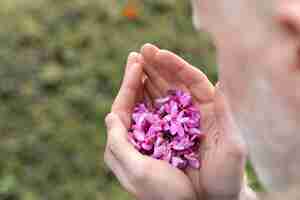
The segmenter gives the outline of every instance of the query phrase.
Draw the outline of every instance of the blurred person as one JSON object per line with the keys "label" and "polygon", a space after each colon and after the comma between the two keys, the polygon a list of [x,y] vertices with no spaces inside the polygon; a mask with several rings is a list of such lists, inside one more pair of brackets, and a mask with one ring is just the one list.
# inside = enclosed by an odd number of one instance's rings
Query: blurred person
{"label": "blurred person", "polygon": [[[107,116],[108,138],[105,156],[105,161],[115,174],[123,186],[138,199],[257,199],[256,195],[251,191],[243,177],[247,154],[246,145],[249,149],[250,157],[260,180],[269,192],[286,192],[300,181],[297,169],[300,164],[297,155],[299,151],[300,137],[297,133],[300,127],[300,99],[298,86],[300,79],[299,71],[300,67],[300,0],[239,0],[230,2],[223,0],[193,0],[194,23],[197,28],[210,33],[217,48],[217,56],[219,68],[219,83],[215,88],[203,73],[176,55],[172,53],[149,44],[143,46],[140,53],[130,53],[123,82],[118,95],[112,107],[112,112]],[[189,169],[184,172],[179,171],[168,164],[139,154],[127,140],[127,132],[130,122],[130,116],[135,103],[143,98],[153,99],[162,95],[168,90],[174,88],[178,88],[188,91],[193,95],[195,102],[202,110],[204,130],[208,135],[204,145],[208,147],[203,153],[201,169],[197,170]]]}

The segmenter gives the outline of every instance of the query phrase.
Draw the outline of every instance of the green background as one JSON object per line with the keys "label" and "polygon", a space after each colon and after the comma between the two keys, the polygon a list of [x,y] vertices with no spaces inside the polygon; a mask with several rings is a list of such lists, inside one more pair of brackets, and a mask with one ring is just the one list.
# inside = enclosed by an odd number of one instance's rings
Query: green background
{"label": "green background", "polygon": [[[151,0],[135,1],[138,14],[136,20],[131,20],[121,14],[128,1],[112,0],[0,0],[0,134],[0,200],[7,200],[86,200],[122,200],[131,199],[129,195],[121,189],[113,175],[103,163],[103,153],[106,138],[103,118],[108,113],[113,99],[119,88],[127,56],[130,51],[138,51],[142,44],[149,42],[156,44],[160,47],[176,52],[194,65],[200,67],[214,83],[217,79],[215,57],[215,49],[207,35],[197,33],[192,26],[191,9],[188,1],[164,0]],[[252,187],[260,188],[249,165],[247,169]]]}

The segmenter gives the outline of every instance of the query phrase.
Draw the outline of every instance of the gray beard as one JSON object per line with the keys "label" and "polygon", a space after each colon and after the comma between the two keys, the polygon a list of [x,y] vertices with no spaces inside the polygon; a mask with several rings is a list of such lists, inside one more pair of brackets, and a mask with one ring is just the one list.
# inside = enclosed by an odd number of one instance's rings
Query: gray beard
{"label": "gray beard", "polygon": [[294,184],[300,183],[300,175],[299,171],[300,163],[300,119],[292,118],[286,104],[285,106],[279,96],[273,93],[267,82],[261,81],[257,81],[253,87],[248,90],[245,102],[239,105],[232,105],[235,119],[249,148],[250,158],[254,166],[256,172],[260,180],[267,190],[273,192],[285,191]]}

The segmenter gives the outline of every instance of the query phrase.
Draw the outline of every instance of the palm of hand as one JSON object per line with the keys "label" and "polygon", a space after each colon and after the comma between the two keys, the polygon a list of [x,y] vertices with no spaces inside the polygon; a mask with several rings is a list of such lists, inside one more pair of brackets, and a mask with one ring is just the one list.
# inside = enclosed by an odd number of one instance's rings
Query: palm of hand
{"label": "palm of hand", "polygon": [[188,173],[194,185],[197,189],[198,194],[210,197],[221,198],[228,197],[233,198],[238,196],[242,188],[243,182],[243,175],[246,156],[244,146],[238,137],[230,134],[235,133],[239,133],[229,116],[224,116],[226,114],[222,107],[218,110],[216,108],[216,104],[220,104],[220,98],[224,98],[219,94],[214,97],[210,103],[204,104],[198,104],[203,111],[203,129],[207,135],[205,143],[202,147],[201,157],[202,163],[202,168],[199,170],[189,170]]}
{"label": "palm of hand", "polygon": [[164,94],[167,90],[176,88],[190,92],[194,98],[194,103],[198,106],[202,113],[202,129],[206,132],[207,136],[202,148],[201,156],[202,166],[200,170],[188,169],[186,173],[193,185],[197,193],[198,197],[210,198],[222,198],[226,197],[233,198],[238,197],[243,185],[243,174],[246,157],[245,148],[243,143],[239,135],[239,131],[232,119],[224,98],[219,88],[214,89],[203,73],[193,67],[175,55],[165,50],[160,50],[154,46],[150,45],[145,45],[142,49],[142,54],[144,58],[144,68],[148,77],[145,84],[147,91],[153,99]]}
{"label": "palm of hand", "polygon": [[145,93],[142,79],[143,75],[142,65],[139,61],[141,57],[138,53],[134,53],[129,56],[123,83],[118,95],[112,107],[112,114],[106,118],[106,122],[108,129],[108,136],[105,154],[105,161],[108,166],[116,176],[125,189],[139,199],[151,200],[154,199],[180,199],[192,200],[197,198],[190,180],[183,172],[175,168],[163,161],[153,159],[147,156],[142,155],[137,151],[134,148],[127,139],[127,131],[130,126],[131,120],[131,113],[135,104],[143,98]]}

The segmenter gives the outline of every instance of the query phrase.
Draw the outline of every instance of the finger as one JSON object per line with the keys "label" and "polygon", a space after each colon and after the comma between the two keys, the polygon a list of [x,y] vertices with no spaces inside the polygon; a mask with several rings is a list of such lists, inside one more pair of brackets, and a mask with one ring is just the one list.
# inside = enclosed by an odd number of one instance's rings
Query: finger
{"label": "finger", "polygon": [[153,100],[154,100],[151,96],[147,90],[146,86],[145,85],[146,79],[147,79],[146,77],[143,83],[143,98],[144,102],[151,103],[149,104],[153,105]]}
{"label": "finger", "polygon": [[169,72],[169,74],[174,74],[174,78],[178,78],[190,91],[199,101],[204,103],[208,102],[212,100],[213,96],[214,87],[208,79],[205,74],[198,69],[194,67],[178,56],[171,52],[166,50],[160,50],[155,59],[156,65],[160,64],[160,68],[165,70]]}
{"label": "finger", "polygon": [[125,70],[127,70],[127,68],[131,66],[135,63],[139,63],[140,62],[142,58],[141,54],[140,54],[136,52],[131,52],[128,56],[126,65],[126,69]]}
{"label": "finger", "polygon": [[114,102],[112,107],[112,111],[119,114],[126,127],[129,128],[130,122],[130,114],[132,111],[134,107],[138,97],[141,91],[142,85],[142,80],[143,72],[142,67],[140,63],[136,63],[136,54],[132,54],[129,56],[127,68],[125,73],[121,88]]}
{"label": "finger", "polygon": [[163,94],[159,91],[161,90],[157,89],[155,85],[153,85],[153,84],[149,78],[146,78],[144,85],[146,91],[150,98],[154,100],[163,96]]}
{"label": "finger", "polygon": [[[156,62],[155,57],[158,55],[161,50],[159,49],[155,46],[150,44],[145,44],[147,45],[144,45],[141,51],[142,53],[142,55],[145,59],[147,63],[150,63],[149,67],[151,67],[152,68],[147,70],[151,71],[150,70],[157,72],[155,73],[157,74],[168,83],[170,88],[168,89],[178,89],[185,90],[187,89],[182,82],[182,81],[177,78],[174,74],[160,66],[160,64]],[[153,53],[154,51],[155,53],[155,54]]]}
{"label": "finger", "polygon": [[242,154],[246,154],[246,146],[245,142],[242,137],[241,133],[234,120],[232,114],[230,107],[226,98],[223,92],[220,88],[222,84],[218,84],[218,87],[216,88],[215,97],[215,111],[217,123],[219,124],[221,131],[220,137],[224,143],[228,144],[232,149],[235,149],[235,152],[239,152]]}
{"label": "finger", "polygon": [[198,199],[205,199],[204,195],[205,193],[205,191],[204,191],[202,183],[200,182],[201,180],[199,177],[199,169],[195,169],[190,167],[188,167],[185,172],[187,176],[190,180],[194,187],[195,188],[197,188],[197,194],[196,192],[197,198]]}
{"label": "finger", "polygon": [[[141,81],[138,87],[137,92],[136,102],[135,103],[143,102],[145,100],[144,97],[144,84],[147,77],[145,73],[143,72],[142,71],[142,76],[140,81]],[[141,66],[141,70],[143,71],[144,65],[143,67],[144,63],[141,61],[142,59],[138,61]]]}
{"label": "finger", "polygon": [[111,154],[109,151],[109,150],[107,150],[108,152],[105,153],[105,157],[104,159],[106,164],[110,169],[116,177],[121,184],[128,192],[132,192],[134,191],[134,187],[132,185],[129,180],[128,173],[125,172],[125,171],[116,159]]}
{"label": "finger", "polygon": [[159,52],[159,50],[156,46],[149,44],[145,44],[141,49],[141,53],[145,62],[144,63],[144,70],[148,77],[151,81],[154,86],[159,90],[161,94],[163,94],[167,93],[168,90],[172,89],[172,86],[161,76],[153,65],[154,65],[153,60],[152,58],[155,57],[157,52]]}
{"label": "finger", "polygon": [[176,82],[180,82],[184,84],[193,95],[200,103],[204,103],[212,101],[214,88],[204,73],[197,69],[178,56],[171,52],[166,50],[159,50],[155,57],[151,57],[152,61],[148,61],[156,64],[153,66],[162,71],[167,75]]}
{"label": "finger", "polygon": [[173,86],[169,84],[152,66],[147,63],[145,64],[144,65],[144,70],[148,77],[148,78],[152,83],[160,94],[165,94],[171,89],[176,89],[172,87]]}
{"label": "finger", "polygon": [[108,138],[108,145],[107,149],[111,152],[112,156],[117,160],[124,169],[130,171],[133,169],[143,161],[142,156],[131,144],[128,140],[127,137],[128,133],[127,129],[117,114],[113,113],[110,113],[106,118],[105,120],[107,128]]}
{"label": "finger", "polygon": [[160,49],[156,46],[152,44],[148,43],[144,45],[143,45],[141,49],[141,53],[143,57],[144,57],[146,61],[150,61],[150,64],[154,64],[153,59],[159,51]]}
{"label": "finger", "polygon": [[153,105],[153,98],[150,96],[148,91],[146,90],[148,89],[144,89],[144,98],[146,102],[148,102]]}
{"label": "finger", "polygon": [[[143,62],[142,55],[136,52],[131,52],[128,57],[127,63],[126,65],[125,72],[129,70],[129,68],[133,66],[136,63],[141,63],[139,64],[143,65]],[[142,101],[143,99],[142,83],[141,85],[140,83],[139,89],[137,91],[137,98],[136,98],[138,102]],[[143,75],[141,80],[143,83],[143,79],[146,77]],[[142,67],[143,69],[143,66]]]}

